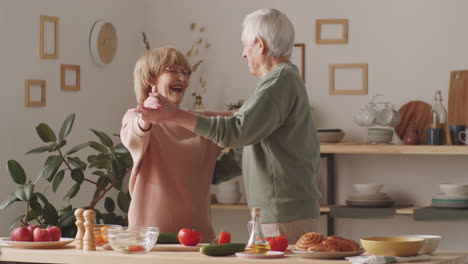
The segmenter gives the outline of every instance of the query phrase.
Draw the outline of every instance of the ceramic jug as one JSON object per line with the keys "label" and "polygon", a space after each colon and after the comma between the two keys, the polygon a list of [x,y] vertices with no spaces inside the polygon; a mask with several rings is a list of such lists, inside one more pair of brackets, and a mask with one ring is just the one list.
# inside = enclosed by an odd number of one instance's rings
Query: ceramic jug
{"label": "ceramic jug", "polygon": [[403,139],[404,144],[409,145],[417,145],[420,143],[419,138],[419,132],[417,128],[416,127],[412,127],[410,128],[409,128]]}

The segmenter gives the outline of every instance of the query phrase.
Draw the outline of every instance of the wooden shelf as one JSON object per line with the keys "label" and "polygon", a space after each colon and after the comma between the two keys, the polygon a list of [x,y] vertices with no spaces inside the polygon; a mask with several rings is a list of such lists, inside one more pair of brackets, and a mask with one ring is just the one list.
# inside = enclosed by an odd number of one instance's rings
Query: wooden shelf
{"label": "wooden shelf", "polygon": [[405,145],[383,144],[370,144],[348,143],[321,143],[320,148],[320,152],[326,154],[411,154],[434,155],[468,155],[468,146],[443,145],[439,146],[429,145]]}

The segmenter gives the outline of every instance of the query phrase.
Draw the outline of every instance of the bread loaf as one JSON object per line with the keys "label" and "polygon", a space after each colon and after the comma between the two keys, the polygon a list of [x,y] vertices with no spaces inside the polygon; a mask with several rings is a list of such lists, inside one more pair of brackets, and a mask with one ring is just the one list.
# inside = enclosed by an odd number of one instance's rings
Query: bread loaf
{"label": "bread loaf", "polygon": [[340,252],[357,251],[361,248],[360,247],[358,243],[353,240],[337,236],[328,236],[322,243],[324,244],[337,246],[338,247]]}
{"label": "bread loaf", "polygon": [[339,250],[339,248],[337,246],[329,244],[325,244],[321,243],[323,244],[316,244],[311,246],[307,248],[307,251],[320,252],[338,252]]}
{"label": "bread loaf", "polygon": [[314,232],[310,232],[301,236],[301,238],[297,241],[296,246],[297,249],[302,250],[306,250],[313,245],[318,244],[320,244],[324,238],[324,235],[320,233]]}

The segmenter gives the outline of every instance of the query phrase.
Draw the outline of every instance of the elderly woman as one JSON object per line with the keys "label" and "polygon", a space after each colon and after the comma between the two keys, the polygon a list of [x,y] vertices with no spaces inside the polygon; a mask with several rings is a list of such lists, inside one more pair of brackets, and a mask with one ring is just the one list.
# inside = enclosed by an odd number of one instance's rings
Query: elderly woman
{"label": "elderly woman", "polygon": [[[212,180],[215,162],[221,150],[216,144],[174,123],[168,122],[164,123],[154,120],[152,112],[138,114],[135,109],[129,109],[123,117],[121,132],[122,143],[128,148],[132,156],[134,164],[129,181],[129,189],[132,198],[128,214],[129,220],[129,226],[158,226],[161,232],[177,232],[184,227],[199,230],[202,235],[202,241],[209,242],[214,238],[210,215],[210,185]],[[191,66],[182,53],[171,47],[164,47],[150,50],[137,61],[134,71],[134,87],[139,109],[148,109],[143,105],[157,107],[157,102],[150,100],[154,92],[161,94],[176,106],[180,105],[188,86],[191,73]]]}
{"label": "elderly woman", "polygon": [[[234,115],[229,117],[212,117],[198,116],[178,108],[162,95],[157,95],[164,108],[155,111],[158,121],[172,121],[224,147],[243,147],[243,175],[245,183],[248,206],[261,208],[263,230],[266,236],[286,235],[290,243],[296,242],[303,233],[316,230],[316,220],[319,216],[319,205],[320,193],[317,186],[320,153],[318,137],[311,114],[307,92],[297,67],[289,61],[294,44],[294,29],[292,23],[285,14],[275,9],[262,9],[247,15],[244,20],[241,40],[244,47],[242,55],[247,60],[250,73],[259,79],[254,93]],[[148,112],[142,109],[141,113]]]}

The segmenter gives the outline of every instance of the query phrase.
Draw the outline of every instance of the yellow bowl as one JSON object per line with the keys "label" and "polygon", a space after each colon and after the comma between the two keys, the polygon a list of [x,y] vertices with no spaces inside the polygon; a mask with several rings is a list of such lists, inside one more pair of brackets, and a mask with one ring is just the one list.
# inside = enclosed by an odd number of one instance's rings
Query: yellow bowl
{"label": "yellow bowl", "polygon": [[391,256],[404,257],[417,255],[418,251],[422,248],[424,244],[424,238],[412,237],[396,236],[392,237],[390,236],[388,237],[371,237],[363,238],[360,240],[363,248],[370,254],[374,255]]}

